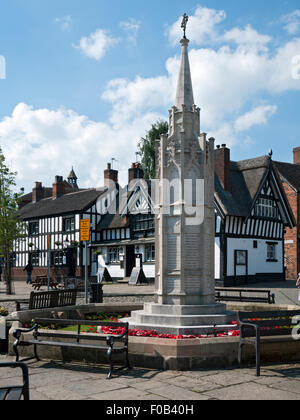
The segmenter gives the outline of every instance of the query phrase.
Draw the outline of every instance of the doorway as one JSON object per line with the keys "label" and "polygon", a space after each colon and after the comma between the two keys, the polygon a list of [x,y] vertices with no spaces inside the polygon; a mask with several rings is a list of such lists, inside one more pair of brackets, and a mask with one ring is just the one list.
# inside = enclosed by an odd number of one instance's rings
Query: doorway
{"label": "doorway", "polygon": [[235,250],[234,263],[234,276],[235,286],[244,284],[247,285],[248,283],[248,251],[246,250]]}
{"label": "doorway", "polygon": [[135,246],[133,245],[128,245],[127,247],[126,245],[125,264],[125,277],[130,277],[133,269],[135,266]]}

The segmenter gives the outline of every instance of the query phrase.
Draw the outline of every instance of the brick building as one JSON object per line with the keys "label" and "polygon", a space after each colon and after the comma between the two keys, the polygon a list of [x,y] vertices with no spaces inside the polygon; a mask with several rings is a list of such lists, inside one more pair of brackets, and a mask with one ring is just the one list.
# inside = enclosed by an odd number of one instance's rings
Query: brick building
{"label": "brick building", "polygon": [[295,220],[295,225],[293,229],[286,227],[285,238],[285,259],[286,279],[296,279],[297,275],[300,271],[300,147],[293,149],[294,159],[293,164],[281,162],[274,162],[280,176],[283,187]]}

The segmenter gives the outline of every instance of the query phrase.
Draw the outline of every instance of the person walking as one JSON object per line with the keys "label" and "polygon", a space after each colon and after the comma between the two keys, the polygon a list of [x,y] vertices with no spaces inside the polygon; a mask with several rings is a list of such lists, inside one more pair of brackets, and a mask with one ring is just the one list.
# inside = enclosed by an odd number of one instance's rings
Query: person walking
{"label": "person walking", "polygon": [[2,280],[2,266],[0,263],[0,283]]}
{"label": "person walking", "polygon": [[30,261],[26,266],[23,271],[26,271],[27,273],[27,279],[26,283],[29,284],[31,284],[32,280],[31,281],[32,270],[33,272],[33,267]]}

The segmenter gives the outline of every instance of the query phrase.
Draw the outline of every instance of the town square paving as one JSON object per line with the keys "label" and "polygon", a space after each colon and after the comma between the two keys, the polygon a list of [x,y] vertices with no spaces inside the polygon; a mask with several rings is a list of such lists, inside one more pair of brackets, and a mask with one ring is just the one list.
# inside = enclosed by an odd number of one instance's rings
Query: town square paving
{"label": "town square paving", "polygon": [[[190,401],[213,400],[300,400],[300,364],[269,365],[262,368],[261,377],[255,377],[255,369],[251,368],[240,369],[236,368],[221,370],[163,371],[159,371],[140,368],[122,372],[111,380],[106,380],[107,370],[107,365],[98,365],[67,363],[46,361],[29,362],[30,400],[93,400],[116,401],[135,401],[134,405],[141,401]],[[16,384],[21,382],[19,369],[1,368],[1,386]],[[13,357],[1,356],[0,361],[13,361]]]}
{"label": "town square paving", "polygon": [[[218,400],[300,400],[300,357],[299,364],[270,365],[262,367],[261,377],[255,377],[255,367],[212,370],[170,371],[159,371],[140,368],[135,368],[131,371],[124,371],[110,381],[106,380],[107,372],[107,365],[94,365],[82,363],[66,363],[49,361],[29,362],[30,386],[30,394],[31,400],[80,400],[133,401],[135,405],[139,401],[185,401]],[[146,297],[151,298],[153,294],[153,286],[146,286],[130,287],[126,285],[104,285],[105,301],[117,301],[125,294],[130,294],[133,302]],[[268,287],[276,294],[276,304],[297,304],[298,292],[293,282],[269,283]],[[8,384],[18,384],[21,380],[19,369],[1,368],[0,373],[1,386]],[[22,299],[28,297],[31,290],[27,285],[18,281],[15,285],[16,294],[10,298],[3,293],[0,294],[0,301],[6,301],[3,305],[7,305],[7,300],[18,298]],[[0,361],[14,361],[12,357],[1,355]],[[10,307],[14,309],[14,302],[9,302]],[[130,301],[128,295],[125,299]]]}

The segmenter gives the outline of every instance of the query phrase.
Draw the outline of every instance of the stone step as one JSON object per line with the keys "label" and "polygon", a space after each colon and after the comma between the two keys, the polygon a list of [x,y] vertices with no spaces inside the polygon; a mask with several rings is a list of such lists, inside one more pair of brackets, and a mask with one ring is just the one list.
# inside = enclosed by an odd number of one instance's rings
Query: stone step
{"label": "stone step", "polygon": [[[214,325],[189,326],[185,326],[175,325],[170,326],[162,325],[158,324],[154,326],[153,324],[141,323],[136,323],[130,320],[129,321],[130,325],[130,329],[148,330],[154,330],[161,334],[187,335],[209,334],[213,334],[214,330]],[[218,332],[226,332],[230,330],[234,330],[237,328],[230,324],[222,324],[220,325],[216,325],[215,330]]]}
{"label": "stone step", "polygon": [[231,313],[216,314],[194,315],[179,315],[169,314],[171,315],[163,314],[150,314],[144,311],[134,311],[131,315],[132,322],[135,324],[146,324],[154,326],[158,325],[171,326],[179,326],[190,327],[208,325],[221,325],[230,323],[231,320],[233,320],[233,314]]}
{"label": "stone step", "polygon": [[178,305],[165,305],[155,304],[151,303],[144,303],[144,308],[145,312],[149,314],[164,315],[209,315],[224,314],[226,311],[226,305],[217,303],[210,305],[186,305],[182,306]]}

